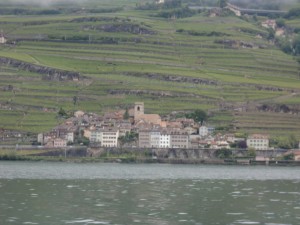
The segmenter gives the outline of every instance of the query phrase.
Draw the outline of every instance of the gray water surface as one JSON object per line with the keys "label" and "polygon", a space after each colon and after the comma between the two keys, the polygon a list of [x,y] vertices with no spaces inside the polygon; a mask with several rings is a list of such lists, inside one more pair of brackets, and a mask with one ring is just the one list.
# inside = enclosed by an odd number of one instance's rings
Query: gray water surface
{"label": "gray water surface", "polygon": [[256,166],[225,166],[203,165],[191,165],[157,164],[128,164],[106,163],[72,163],[50,162],[6,162],[0,161],[0,179],[221,179],[264,180],[300,180],[300,167],[278,167]]}
{"label": "gray water surface", "polygon": [[158,224],[179,225],[192,224],[196,225],[217,224],[254,224],[273,225],[300,224],[300,179],[299,167],[249,167],[227,166],[175,165],[145,164],[93,164],[26,162],[0,162],[0,225],[13,224],[80,224]]}

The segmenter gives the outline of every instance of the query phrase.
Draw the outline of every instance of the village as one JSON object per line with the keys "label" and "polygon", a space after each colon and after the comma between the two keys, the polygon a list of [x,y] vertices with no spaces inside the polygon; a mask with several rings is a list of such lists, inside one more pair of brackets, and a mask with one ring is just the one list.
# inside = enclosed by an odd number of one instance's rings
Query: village
{"label": "village", "polygon": [[159,114],[145,114],[145,107],[143,102],[135,102],[134,108],[130,109],[107,113],[103,117],[93,113],[86,113],[82,111],[76,111],[73,117],[66,119],[63,124],[56,127],[50,132],[38,134],[37,140],[39,144],[49,148],[61,148],[74,145],[76,143],[80,145],[88,145],[92,147],[120,148],[124,147],[144,149],[150,148],[159,149],[168,149],[172,148],[189,149],[229,149],[233,147],[238,148],[258,150],[272,150],[269,145],[269,136],[265,134],[253,134],[246,137],[237,137],[233,134],[223,134],[216,132],[214,127],[196,122],[194,119],[182,117],[168,120],[163,120]]}

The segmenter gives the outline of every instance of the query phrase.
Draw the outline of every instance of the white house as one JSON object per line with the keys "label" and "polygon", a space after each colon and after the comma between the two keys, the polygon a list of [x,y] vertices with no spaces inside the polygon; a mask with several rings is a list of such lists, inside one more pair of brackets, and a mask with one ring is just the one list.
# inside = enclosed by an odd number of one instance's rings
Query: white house
{"label": "white house", "polygon": [[0,35],[0,44],[4,44],[8,41],[7,40],[1,33]]}
{"label": "white house", "polygon": [[118,145],[119,131],[118,129],[108,128],[103,128],[105,129],[100,129],[92,131],[91,132],[90,141],[94,143],[101,143],[99,144],[103,147],[117,147]]}
{"label": "white house", "polygon": [[119,130],[110,128],[108,129],[106,129],[102,130],[102,139],[101,146],[108,147],[116,147],[118,146]]}
{"label": "white house", "polygon": [[161,131],[160,136],[159,148],[170,148],[171,140],[171,138],[170,133],[166,132],[162,132]]}
{"label": "white house", "polygon": [[37,142],[41,143],[42,146],[44,143],[44,134],[43,133],[39,133],[37,138]]}
{"label": "white house", "polygon": [[150,134],[150,146],[154,148],[159,148],[160,146],[160,131],[151,131]]}
{"label": "white house", "polygon": [[66,136],[66,137],[67,142],[72,142],[73,144],[74,140],[74,133],[72,132],[68,132]]}
{"label": "white house", "polygon": [[102,139],[102,133],[98,130],[92,130],[90,133],[90,142],[96,143],[100,143]]}
{"label": "white house", "polygon": [[164,0],[155,0],[155,3],[158,4],[162,4],[166,1]]}
{"label": "white house", "polygon": [[202,137],[204,137],[208,135],[208,127],[204,126],[201,126],[199,129],[199,135]]}
{"label": "white house", "polygon": [[269,137],[268,135],[256,134],[252,134],[254,135],[250,135],[247,139],[247,144],[248,148],[253,148],[257,150],[268,150],[269,148]]}

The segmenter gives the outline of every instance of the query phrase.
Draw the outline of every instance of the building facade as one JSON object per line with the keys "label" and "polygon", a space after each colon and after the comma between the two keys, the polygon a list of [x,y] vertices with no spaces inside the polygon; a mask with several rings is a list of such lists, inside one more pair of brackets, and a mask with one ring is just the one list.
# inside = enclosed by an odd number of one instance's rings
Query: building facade
{"label": "building facade", "polygon": [[170,147],[173,148],[189,148],[189,142],[190,144],[189,137],[189,136],[187,132],[181,131],[171,131],[170,136],[171,140],[170,141]]}
{"label": "building facade", "polygon": [[150,131],[148,130],[140,130],[139,133],[139,147],[142,148],[149,148],[151,147],[150,142]]}
{"label": "building facade", "polygon": [[105,129],[101,129],[95,130],[91,132],[90,141],[93,143],[100,143],[100,146],[103,147],[118,147],[119,130],[118,129],[108,128],[103,128]]}
{"label": "building facade", "polygon": [[169,132],[165,131],[163,131],[162,133],[161,131],[160,137],[159,148],[170,148],[171,144],[171,137]]}
{"label": "building facade", "polygon": [[256,150],[268,150],[269,148],[269,139],[268,135],[256,134],[252,134],[254,135],[250,135],[247,139],[247,147],[250,148],[254,148]]}
{"label": "building facade", "polygon": [[154,131],[150,131],[150,146],[153,148],[159,148],[160,144],[160,131],[156,130],[152,130]]}
{"label": "building facade", "polygon": [[1,33],[0,35],[0,44],[4,44],[8,41],[7,40]]}
{"label": "building facade", "polygon": [[140,130],[139,133],[139,147],[142,148],[189,148],[190,146],[189,136],[188,132],[176,130],[175,131],[164,129],[160,129],[162,130]]}
{"label": "building facade", "polygon": [[202,137],[204,137],[208,135],[208,127],[204,126],[201,126],[199,129],[199,135]]}
{"label": "building facade", "polygon": [[60,148],[68,146],[67,145],[67,140],[59,138],[57,138],[53,140],[53,147],[56,148]]}

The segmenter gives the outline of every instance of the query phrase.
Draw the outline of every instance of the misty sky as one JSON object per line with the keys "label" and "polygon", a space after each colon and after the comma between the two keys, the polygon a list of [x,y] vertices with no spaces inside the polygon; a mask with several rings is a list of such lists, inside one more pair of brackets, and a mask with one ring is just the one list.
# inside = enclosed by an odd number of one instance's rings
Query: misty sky
{"label": "misty sky", "polygon": [[[54,3],[67,2],[83,2],[87,0],[5,0],[5,2],[9,3],[24,4],[28,3],[32,4],[45,5],[50,5]],[[0,1],[1,3],[3,0]]]}

